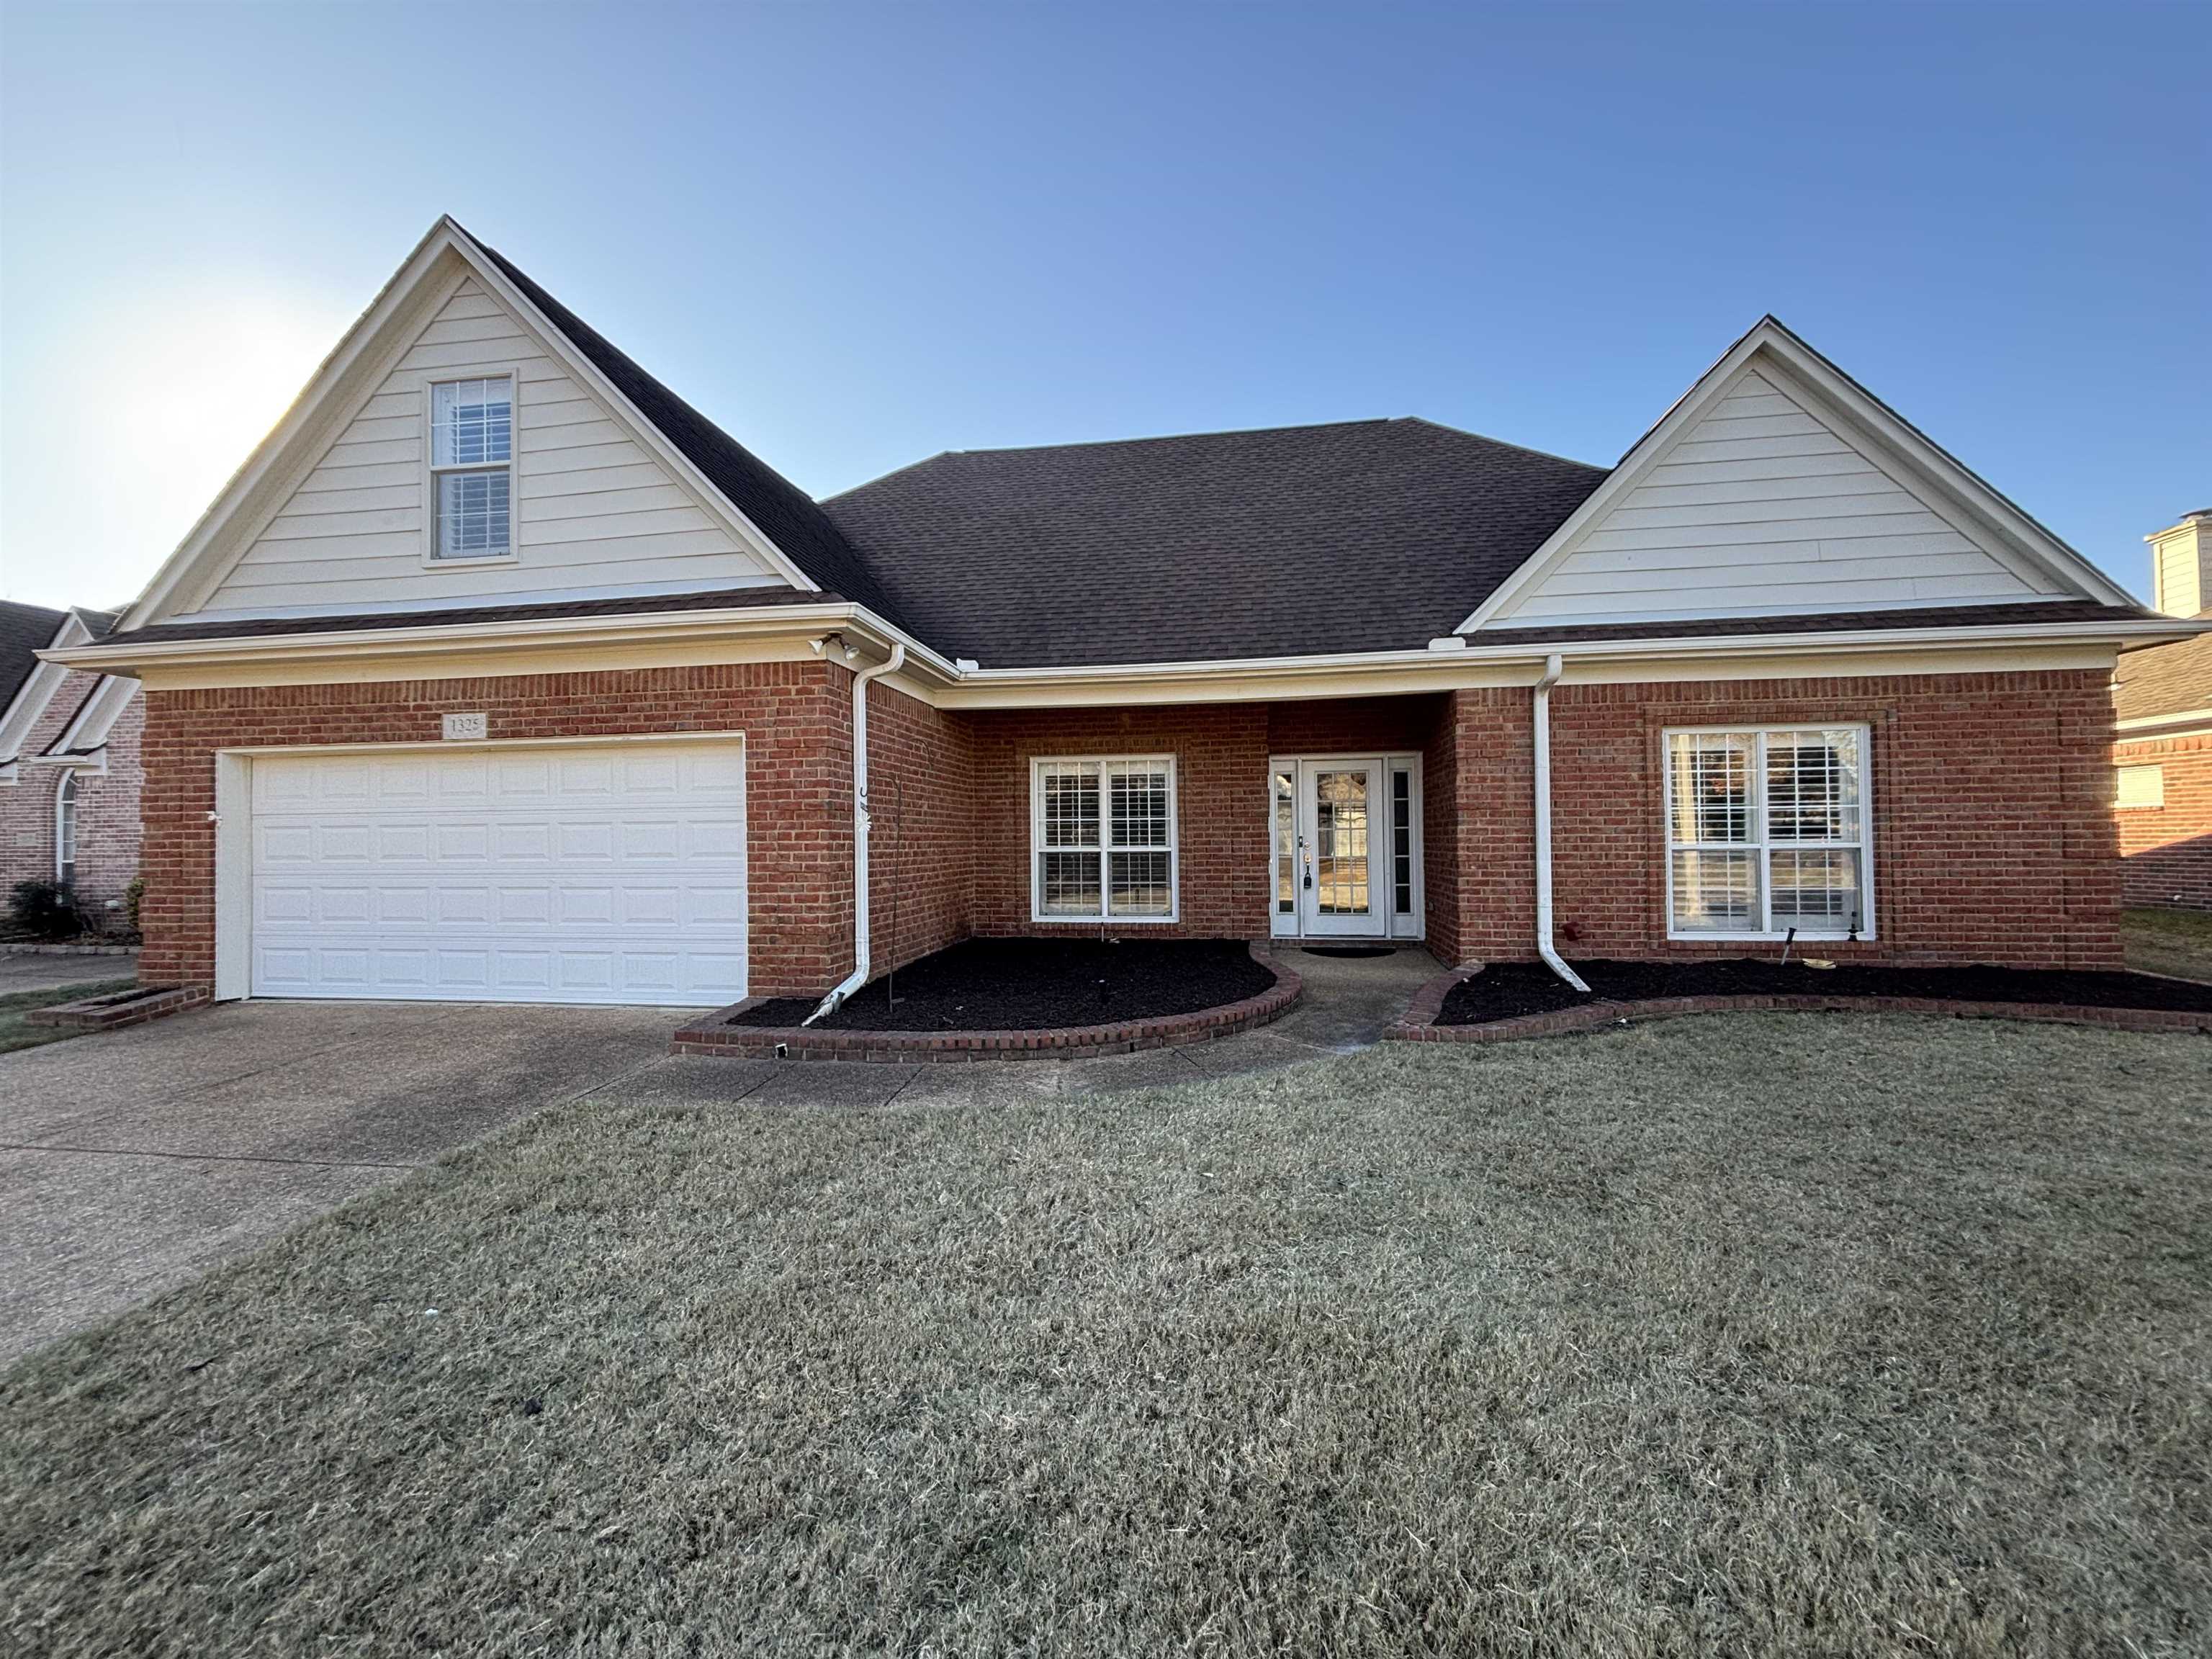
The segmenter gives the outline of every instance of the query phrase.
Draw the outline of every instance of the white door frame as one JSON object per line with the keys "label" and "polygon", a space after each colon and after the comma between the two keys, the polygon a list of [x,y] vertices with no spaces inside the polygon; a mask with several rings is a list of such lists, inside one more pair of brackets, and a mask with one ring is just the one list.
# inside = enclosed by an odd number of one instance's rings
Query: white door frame
{"label": "white door frame", "polygon": [[[214,999],[218,1001],[248,1000],[252,994],[253,885],[252,763],[257,758],[364,756],[376,753],[449,752],[468,750],[525,750],[572,749],[613,744],[738,743],[747,766],[739,806],[744,834],[739,867],[750,908],[750,880],[749,749],[742,729],[607,734],[576,737],[394,741],[332,744],[291,744],[221,749],[214,751],[214,891],[215,931]],[[744,933],[746,981],[750,987],[750,926]]]}
{"label": "white door frame", "polygon": [[[1413,941],[1424,938],[1421,757],[1418,753],[1370,753],[1271,756],[1268,770],[1268,896],[1271,935],[1279,938]],[[1368,849],[1369,915],[1346,924],[1338,918],[1320,916],[1309,882],[1316,834],[1314,778],[1319,772],[1369,769],[1370,838]],[[1281,908],[1284,855],[1279,780],[1287,777],[1291,785],[1292,844],[1288,848],[1294,897],[1290,911]],[[1401,834],[1396,780],[1403,776],[1406,793]],[[1407,908],[1401,911],[1397,904],[1401,872]]]}

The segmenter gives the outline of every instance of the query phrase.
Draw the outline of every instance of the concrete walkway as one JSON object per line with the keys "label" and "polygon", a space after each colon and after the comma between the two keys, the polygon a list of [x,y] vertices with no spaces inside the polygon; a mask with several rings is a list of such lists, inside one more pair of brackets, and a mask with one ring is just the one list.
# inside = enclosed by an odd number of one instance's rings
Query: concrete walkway
{"label": "concrete walkway", "polygon": [[[1273,1026],[1217,1042],[1105,1059],[948,1066],[799,1064],[669,1056],[666,1043],[684,1011],[366,1003],[246,1002],[0,1056],[0,1364],[182,1283],[364,1192],[541,1109],[587,1098],[623,1105],[664,1101],[802,1107],[953,1106],[1020,1102],[1184,1083],[1297,1063],[1372,1043],[1437,967],[1424,952],[1410,951],[1365,960],[1291,955],[1307,987],[1300,1007]],[[37,959],[129,967],[125,957]]]}

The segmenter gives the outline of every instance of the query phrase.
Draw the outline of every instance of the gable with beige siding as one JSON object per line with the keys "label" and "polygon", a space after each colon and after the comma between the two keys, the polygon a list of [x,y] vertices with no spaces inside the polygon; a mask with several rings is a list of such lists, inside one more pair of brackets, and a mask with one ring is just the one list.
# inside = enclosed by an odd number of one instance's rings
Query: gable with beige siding
{"label": "gable with beige siding", "polygon": [[1613,510],[1594,522],[1531,590],[1491,620],[1491,625],[1577,624],[1996,603],[2056,595],[2066,590],[2046,574],[1980,546],[1894,474],[1863,444],[1819,414],[1774,376],[1747,367]]}
{"label": "gable with beige siding", "polygon": [[[280,615],[443,607],[547,595],[589,599],[786,583],[726,530],[555,357],[532,332],[472,276],[459,285],[207,600],[199,614]],[[501,374],[515,376],[514,561],[429,561],[428,387],[434,381]]]}

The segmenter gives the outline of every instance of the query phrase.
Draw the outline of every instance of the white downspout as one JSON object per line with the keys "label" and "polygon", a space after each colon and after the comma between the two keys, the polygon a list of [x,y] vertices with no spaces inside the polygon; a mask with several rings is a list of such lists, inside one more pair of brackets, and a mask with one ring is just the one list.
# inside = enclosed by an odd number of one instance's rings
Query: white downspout
{"label": "white downspout", "polygon": [[1534,685],[1533,719],[1537,927],[1537,942],[1541,959],[1557,975],[1577,990],[1589,995],[1589,987],[1557,953],[1553,942],[1549,708],[1549,691],[1563,673],[1563,660],[1559,653],[1548,654],[1543,673]]}
{"label": "white downspout", "polygon": [[903,666],[908,649],[902,641],[895,643],[886,661],[855,673],[853,690],[854,848],[855,923],[855,965],[851,974],[828,994],[817,1008],[801,1023],[807,1026],[830,1012],[868,981],[871,967],[869,885],[869,832],[866,691],[872,682]]}

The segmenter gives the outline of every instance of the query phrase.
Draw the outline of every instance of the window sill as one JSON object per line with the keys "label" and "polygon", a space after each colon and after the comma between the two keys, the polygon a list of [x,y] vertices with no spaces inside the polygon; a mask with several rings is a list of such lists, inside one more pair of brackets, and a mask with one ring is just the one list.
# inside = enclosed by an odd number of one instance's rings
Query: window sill
{"label": "window sill", "polygon": [[1061,914],[1040,914],[1033,911],[1031,920],[1033,925],[1051,925],[1057,924],[1085,927],[1110,926],[1133,926],[1141,927],[1172,925],[1179,921],[1179,915],[1086,915]]}
{"label": "window sill", "polygon": [[[1678,932],[1670,930],[1666,936],[1668,943],[1783,943],[1790,936],[1785,932]],[[1871,930],[1862,930],[1855,934],[1848,932],[1817,933],[1801,927],[1796,931],[1795,940],[1801,945],[1820,943],[1874,943],[1878,936]]]}
{"label": "window sill", "polygon": [[521,563],[519,554],[509,554],[505,556],[470,557],[440,557],[425,555],[421,561],[423,568],[441,571],[472,568],[512,567]]}

